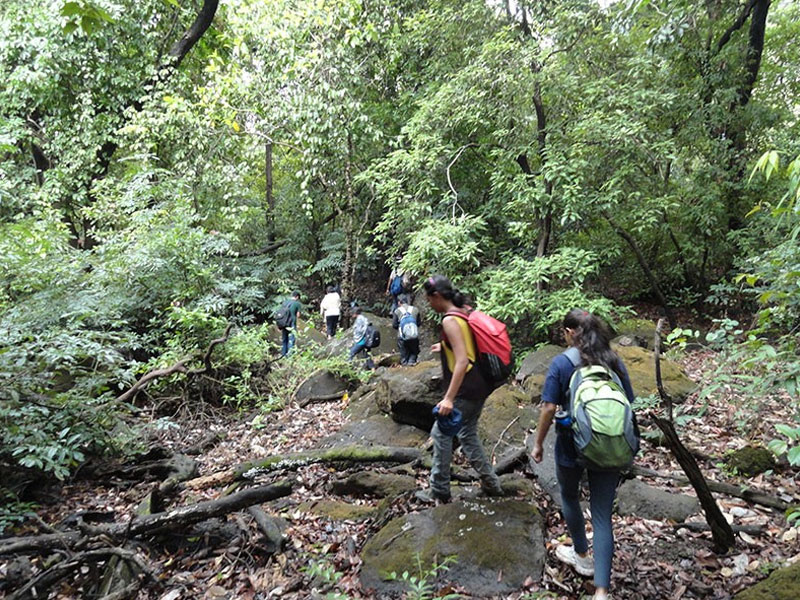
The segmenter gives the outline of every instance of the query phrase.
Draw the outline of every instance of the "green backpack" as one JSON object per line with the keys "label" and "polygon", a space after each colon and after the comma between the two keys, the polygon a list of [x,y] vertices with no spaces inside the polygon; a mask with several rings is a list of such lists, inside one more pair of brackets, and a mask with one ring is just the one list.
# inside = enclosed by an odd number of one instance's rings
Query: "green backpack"
{"label": "green backpack", "polygon": [[578,455],[590,467],[602,470],[621,470],[629,467],[639,449],[639,436],[633,411],[618,375],[603,366],[582,366],[578,349],[572,348],[564,353],[576,368],[571,376],[569,386],[569,411],[572,418],[573,438]]}

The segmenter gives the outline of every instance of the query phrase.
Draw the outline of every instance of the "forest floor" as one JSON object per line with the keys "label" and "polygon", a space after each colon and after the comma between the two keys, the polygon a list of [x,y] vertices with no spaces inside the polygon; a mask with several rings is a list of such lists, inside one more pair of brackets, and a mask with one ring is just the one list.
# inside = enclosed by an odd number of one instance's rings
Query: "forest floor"
{"label": "forest floor", "polygon": [[[332,565],[341,575],[334,588],[352,599],[373,597],[359,585],[360,549],[377,527],[373,520],[335,521],[298,509],[302,503],[330,497],[329,482],[341,473],[324,466],[309,466],[291,475],[298,481],[291,495],[270,504],[270,510],[288,522],[286,550],[270,557],[258,547],[259,532],[249,516],[230,516],[244,533],[232,541],[214,546],[197,539],[192,543],[172,541],[151,546],[148,558],[158,574],[158,584],[142,590],[138,597],[171,600],[179,598],[217,599],[322,598],[333,588],[306,571],[312,560]],[[736,498],[716,495],[723,512],[732,523],[761,526],[763,534],[738,534],[736,548],[725,556],[714,555],[709,533],[694,533],[665,522],[615,516],[616,555],[614,560],[612,590],[616,599],[634,600],[696,598],[728,599],[782,564],[800,559],[799,529],[788,526],[783,514]],[[178,427],[164,429],[154,441],[179,451],[217,430],[225,439],[199,458],[201,474],[212,473],[253,458],[314,447],[320,439],[336,431],[344,422],[341,403],[328,403],[299,408],[293,406],[254,422],[254,416],[201,405],[187,406],[172,418]],[[700,463],[707,477],[733,483],[741,483],[798,502],[796,473],[778,468],[748,480],[725,470],[722,460],[729,451],[751,444],[765,445],[773,436],[773,424],[780,420],[787,397],[745,399],[732,390],[723,388],[706,400],[694,393],[681,408],[682,414],[699,416],[682,420],[681,437],[688,446],[714,458]],[[40,519],[51,524],[79,511],[113,512],[117,519],[134,513],[136,505],[153,484],[107,484],[78,480],[63,486],[58,502],[40,509]],[[543,580],[515,593],[496,598],[516,600],[539,598],[579,598],[592,592],[591,583],[555,560],[550,550]],[[715,353],[703,351],[688,354],[681,360],[688,373],[703,389],[717,368]],[[636,463],[666,473],[680,473],[680,468],[666,449],[645,443]],[[546,517],[548,548],[566,536],[563,518],[543,491],[535,500]],[[394,500],[388,510],[391,516],[425,508],[407,495]],[[84,597],[81,589],[65,581],[56,598]],[[692,495],[691,487],[677,488],[659,478],[648,480],[648,484]],[[203,492],[184,493],[180,503],[199,501]],[[378,501],[351,499],[347,502],[377,506]],[[419,484],[424,487],[427,472],[421,471]],[[453,591],[472,597],[456,585]],[[209,498],[219,492],[206,492]]]}

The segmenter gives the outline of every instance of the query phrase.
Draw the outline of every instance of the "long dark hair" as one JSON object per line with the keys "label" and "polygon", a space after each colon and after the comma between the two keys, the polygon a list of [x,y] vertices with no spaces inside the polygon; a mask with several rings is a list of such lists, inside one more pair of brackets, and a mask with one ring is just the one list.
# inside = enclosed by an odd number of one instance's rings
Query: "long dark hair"
{"label": "long dark hair", "polygon": [[573,343],[579,349],[582,361],[587,365],[601,365],[620,374],[622,370],[621,358],[610,348],[610,331],[604,322],[596,316],[586,311],[579,309],[573,309],[568,312],[563,321],[563,326],[573,331]]}
{"label": "long dark hair", "polygon": [[460,308],[465,306],[468,301],[468,297],[453,286],[452,282],[446,277],[442,275],[433,275],[426,280],[423,285],[426,294],[430,296],[434,293],[437,293],[446,299],[452,301],[455,306]]}

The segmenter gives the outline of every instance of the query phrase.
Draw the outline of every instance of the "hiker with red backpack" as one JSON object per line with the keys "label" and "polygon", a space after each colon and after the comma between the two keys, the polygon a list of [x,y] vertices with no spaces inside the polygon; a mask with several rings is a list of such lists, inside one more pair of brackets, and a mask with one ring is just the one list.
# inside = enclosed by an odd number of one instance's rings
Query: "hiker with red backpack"
{"label": "hiker with red backpack", "polygon": [[[627,371],[621,359],[610,347],[608,330],[601,320],[587,311],[573,309],[563,319],[564,337],[570,348],[553,359],[547,374],[542,394],[542,404],[532,457],[537,464],[543,459],[543,442],[555,417],[557,434],[555,448],[556,473],[561,493],[562,511],[574,546],[559,545],[554,553],[558,559],[574,567],[580,575],[593,576],[596,589],[593,600],[607,600],[614,546],[612,526],[612,508],[621,471],[630,465],[639,447],[639,435],[631,405],[635,398]],[[584,517],[580,505],[580,480],[585,469],[588,477],[593,535],[594,560],[589,556]]]}
{"label": "hiker with red backpack", "polygon": [[[485,400],[493,390],[497,382],[491,371],[491,363],[495,362],[510,372],[511,347],[503,324],[467,306],[465,296],[444,276],[436,275],[427,279],[423,286],[432,309],[443,315],[441,342],[432,348],[436,352],[440,352],[443,375],[444,397],[435,408],[437,419],[432,428],[433,456],[429,488],[416,492],[417,499],[429,503],[450,501],[450,465],[453,447],[453,435],[458,437],[463,451],[480,477],[482,492],[489,496],[501,496],[503,492],[498,478],[486,455],[478,436],[477,425]],[[487,357],[486,349],[492,345],[502,356],[493,355],[495,360]]]}

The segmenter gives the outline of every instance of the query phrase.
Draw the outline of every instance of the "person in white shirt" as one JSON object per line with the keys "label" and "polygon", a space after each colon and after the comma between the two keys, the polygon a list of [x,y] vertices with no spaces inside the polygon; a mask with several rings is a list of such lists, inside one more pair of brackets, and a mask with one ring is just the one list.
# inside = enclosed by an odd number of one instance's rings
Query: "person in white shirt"
{"label": "person in white shirt", "polygon": [[326,323],[327,337],[330,340],[335,335],[340,316],[341,304],[341,300],[340,296],[335,290],[334,286],[328,286],[326,294],[322,300],[320,306],[320,313],[324,318]]}

